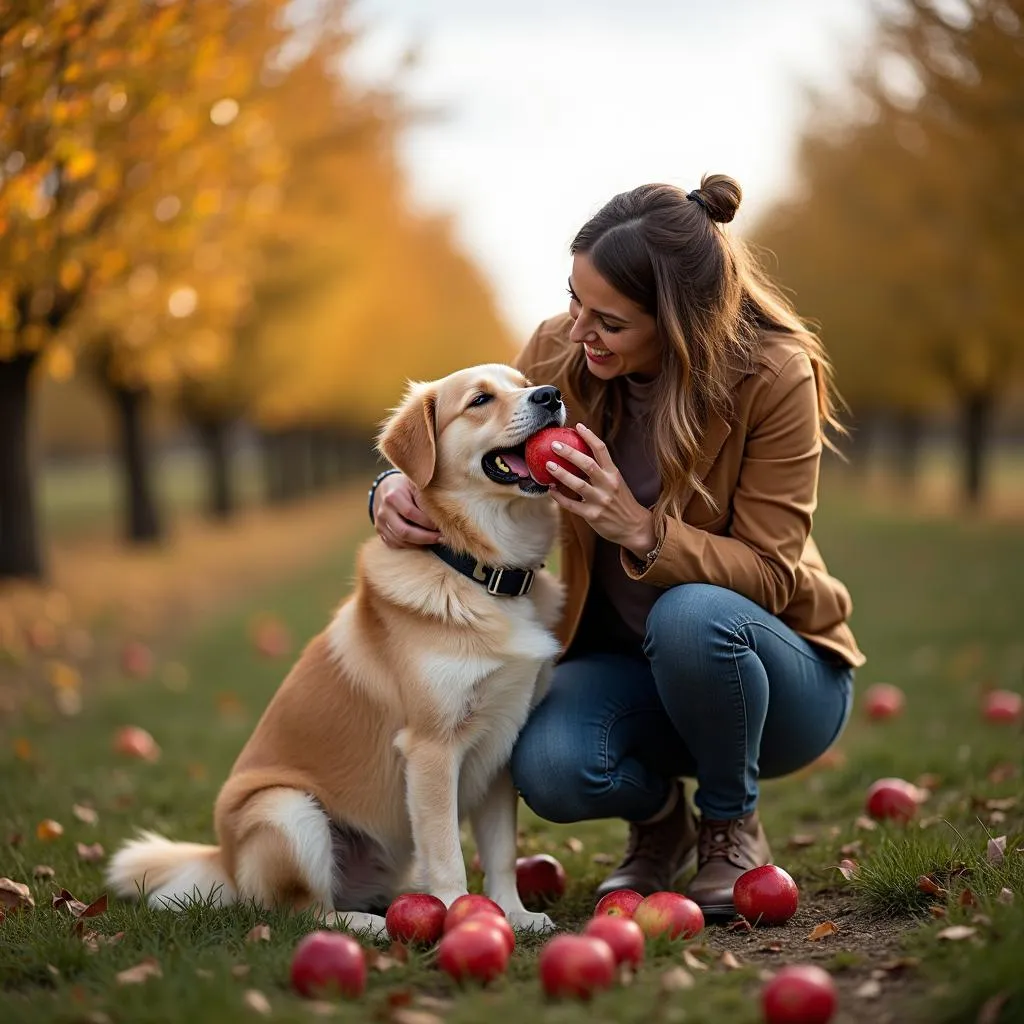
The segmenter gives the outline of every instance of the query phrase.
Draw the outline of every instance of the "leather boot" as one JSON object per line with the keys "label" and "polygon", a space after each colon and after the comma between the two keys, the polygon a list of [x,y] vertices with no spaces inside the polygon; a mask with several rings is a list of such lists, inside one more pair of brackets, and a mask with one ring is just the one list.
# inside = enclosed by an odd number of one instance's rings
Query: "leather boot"
{"label": "leather boot", "polygon": [[654,819],[645,823],[630,823],[627,849],[623,860],[613,872],[601,883],[596,892],[597,899],[618,889],[631,889],[645,896],[657,891],[671,890],[676,880],[696,865],[697,829],[696,820],[686,801],[683,783],[679,780],[673,780],[673,787],[665,810]]}
{"label": "leather boot", "polygon": [[735,913],[732,893],[735,880],[748,870],[772,863],[772,854],[756,810],[744,817],[731,820],[702,820],[699,827],[698,848],[698,871],[687,887],[686,894],[699,905],[706,917],[730,916]]}

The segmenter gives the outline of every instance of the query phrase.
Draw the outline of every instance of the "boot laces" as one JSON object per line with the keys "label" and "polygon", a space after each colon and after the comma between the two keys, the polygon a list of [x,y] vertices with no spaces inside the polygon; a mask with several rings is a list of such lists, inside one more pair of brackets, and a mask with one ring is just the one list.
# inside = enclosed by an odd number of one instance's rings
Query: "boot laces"
{"label": "boot laces", "polygon": [[742,825],[742,818],[724,821],[704,821],[699,838],[700,843],[699,852],[701,863],[714,859],[728,859],[738,846],[738,833]]}

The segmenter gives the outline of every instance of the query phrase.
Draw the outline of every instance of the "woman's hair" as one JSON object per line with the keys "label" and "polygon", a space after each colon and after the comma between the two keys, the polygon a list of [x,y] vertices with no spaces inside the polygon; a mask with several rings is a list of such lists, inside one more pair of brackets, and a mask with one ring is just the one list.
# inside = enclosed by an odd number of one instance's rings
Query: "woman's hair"
{"label": "woman's hair", "polygon": [[[742,196],[739,185],[727,175],[704,175],[699,189],[687,194],[668,184],[648,184],[615,196],[579,230],[570,248],[572,254],[587,254],[599,274],[618,291],[655,318],[664,353],[651,418],[656,459],[664,485],[655,510],[679,516],[678,498],[688,484],[709,501],[710,497],[696,475],[704,430],[713,411],[728,416],[731,400],[728,381],[731,368],[753,366],[762,330],[786,332],[796,338],[810,357],[816,378],[820,423],[843,432],[837,419],[831,367],[818,338],[798,317],[789,301],[761,268],[749,249],[739,240],[726,235],[719,225],[733,220]],[[590,375],[579,346],[573,346],[559,358],[559,370],[584,402],[584,414],[592,420],[598,404],[606,397],[611,415],[608,434],[612,437],[622,408],[622,390]]]}

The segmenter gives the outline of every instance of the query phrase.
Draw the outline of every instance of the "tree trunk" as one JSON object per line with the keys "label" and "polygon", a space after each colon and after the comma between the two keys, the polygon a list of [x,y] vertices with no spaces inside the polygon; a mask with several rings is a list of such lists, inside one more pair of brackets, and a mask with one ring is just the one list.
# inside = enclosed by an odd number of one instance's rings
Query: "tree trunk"
{"label": "tree trunk", "polygon": [[923,421],[918,412],[911,410],[903,410],[897,413],[895,421],[895,468],[901,484],[910,489],[916,485],[918,477],[923,436]]}
{"label": "tree trunk", "polygon": [[117,412],[120,454],[124,485],[125,511],[125,539],[132,544],[148,544],[162,540],[163,533],[158,513],[151,471],[151,460],[145,436],[144,413],[148,393],[143,389],[128,388],[111,384],[110,389]]}
{"label": "tree trunk", "polygon": [[261,434],[261,445],[263,456],[264,495],[267,505],[280,505],[286,499],[283,468],[284,462],[282,451],[282,438],[278,432],[264,430]]}
{"label": "tree trunk", "polygon": [[332,461],[333,454],[325,429],[314,428],[309,431],[310,459],[310,476],[312,488],[318,492],[325,490],[330,486],[335,477]]}
{"label": "tree trunk", "polygon": [[197,430],[205,456],[207,475],[206,513],[210,519],[228,521],[236,511],[236,504],[231,471],[231,459],[229,447],[231,421],[221,419],[215,420],[206,419],[196,424]]}
{"label": "tree trunk", "polygon": [[41,579],[44,571],[35,498],[30,437],[30,373],[36,358],[34,354],[22,354],[10,360],[0,361],[0,579],[7,577],[22,577]]}
{"label": "tree trunk", "polygon": [[310,478],[310,467],[308,435],[303,429],[292,428],[281,434],[282,468],[282,477],[285,500],[292,501],[303,497],[309,492]]}
{"label": "tree trunk", "polygon": [[980,505],[984,494],[985,474],[985,462],[988,452],[994,403],[992,395],[987,393],[974,393],[962,397],[961,410],[962,414],[963,476],[964,496],[968,505],[975,509]]}

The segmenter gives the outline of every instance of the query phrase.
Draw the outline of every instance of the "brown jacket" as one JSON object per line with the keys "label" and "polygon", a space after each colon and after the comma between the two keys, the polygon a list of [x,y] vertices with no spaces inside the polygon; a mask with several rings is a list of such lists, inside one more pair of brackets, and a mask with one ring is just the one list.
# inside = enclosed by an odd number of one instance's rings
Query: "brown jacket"
{"label": "brown jacket", "polygon": [[[624,569],[633,578],[666,588],[686,582],[706,582],[739,592],[772,613],[805,638],[834,651],[854,667],[865,662],[847,622],[853,605],[846,587],[830,575],[809,532],[816,503],[821,446],[815,381],[809,357],[794,339],[783,333],[765,333],[755,369],[735,377],[730,420],[715,416],[707,427],[698,475],[718,505],[718,512],[694,492],[684,499],[682,520],[666,516],[656,526],[660,547],[652,563],[643,570],[625,550],[621,554]],[[567,594],[557,636],[567,649],[578,627],[589,587],[595,535],[585,520],[564,511],[560,563]],[[570,425],[580,420],[580,401],[565,380],[555,380],[539,366],[567,344],[571,319],[565,313],[542,323],[517,359],[516,366],[535,383],[553,384],[562,391]],[[601,436],[599,424],[588,424]]]}

